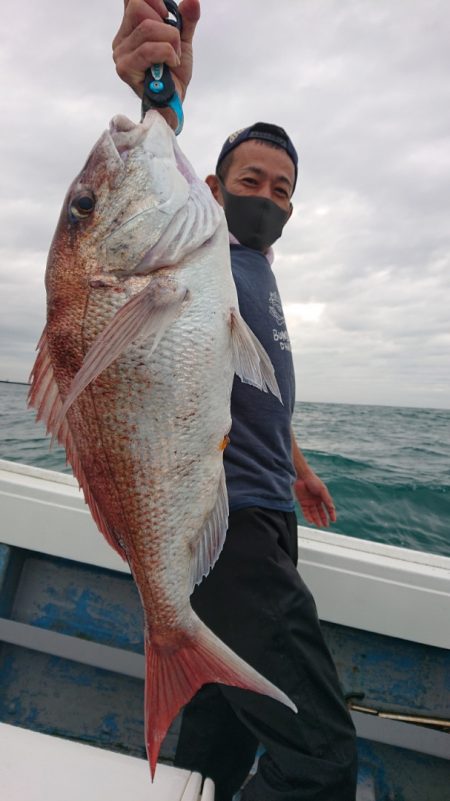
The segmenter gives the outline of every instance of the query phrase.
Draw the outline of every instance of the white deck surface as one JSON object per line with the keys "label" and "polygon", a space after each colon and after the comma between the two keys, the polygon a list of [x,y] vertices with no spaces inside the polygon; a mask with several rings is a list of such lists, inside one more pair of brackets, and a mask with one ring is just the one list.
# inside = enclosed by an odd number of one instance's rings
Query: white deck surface
{"label": "white deck surface", "polygon": [[0,801],[201,801],[214,801],[213,784],[208,779],[200,795],[201,779],[200,775],[158,764],[154,784],[151,783],[148,763],[144,760],[0,723]]}

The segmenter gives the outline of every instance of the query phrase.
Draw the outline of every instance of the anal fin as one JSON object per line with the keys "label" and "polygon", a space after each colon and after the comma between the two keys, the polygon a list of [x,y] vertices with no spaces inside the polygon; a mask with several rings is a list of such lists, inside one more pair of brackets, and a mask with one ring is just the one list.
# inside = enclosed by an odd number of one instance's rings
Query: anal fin
{"label": "anal fin", "polygon": [[228,527],[228,498],[225,480],[225,472],[222,468],[215,505],[198,537],[191,545],[192,550],[191,573],[191,592],[211,570],[219,557],[223,547]]}

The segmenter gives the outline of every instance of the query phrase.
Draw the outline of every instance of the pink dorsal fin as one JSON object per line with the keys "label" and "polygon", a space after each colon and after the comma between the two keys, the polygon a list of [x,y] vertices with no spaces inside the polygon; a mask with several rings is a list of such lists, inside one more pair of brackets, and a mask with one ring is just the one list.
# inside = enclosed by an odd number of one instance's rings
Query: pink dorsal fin
{"label": "pink dorsal fin", "polygon": [[91,491],[79,457],[74,439],[66,417],[61,424],[56,424],[63,404],[54,375],[45,328],[38,344],[38,354],[30,377],[31,385],[28,397],[28,405],[36,409],[37,413],[36,418],[45,424],[47,432],[56,436],[59,443],[65,449],[67,460],[72,467],[74,475],[78,481],[95,522],[97,526],[108,542],[125,561],[127,556],[118,541],[117,537],[105,518],[96,500]]}

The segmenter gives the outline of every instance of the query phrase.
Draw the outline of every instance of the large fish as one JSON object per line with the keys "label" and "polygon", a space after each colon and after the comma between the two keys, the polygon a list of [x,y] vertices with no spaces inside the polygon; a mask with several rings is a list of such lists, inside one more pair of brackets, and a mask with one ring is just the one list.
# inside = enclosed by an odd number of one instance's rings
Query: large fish
{"label": "large fish", "polygon": [[128,562],[142,600],[145,619],[146,682],[145,697],[146,745],[153,777],[160,745],[173,717],[205,682],[220,682],[267,694],[295,709],[289,699],[224,645],[195,615],[188,601],[194,587],[208,573],[220,554],[227,527],[228,509],[222,457],[231,423],[230,394],[235,371],[246,382],[279,395],[273,369],[264,350],[241,318],[230,267],[227,226],[221,209],[181,152],[171,129],[156,111],[150,111],[138,126],[123,116],[116,117],[94,147],[85,166],[68,191],[49,254],[46,276],[47,323],[39,343],[29,401],[64,448],[98,527],[115,550]]}

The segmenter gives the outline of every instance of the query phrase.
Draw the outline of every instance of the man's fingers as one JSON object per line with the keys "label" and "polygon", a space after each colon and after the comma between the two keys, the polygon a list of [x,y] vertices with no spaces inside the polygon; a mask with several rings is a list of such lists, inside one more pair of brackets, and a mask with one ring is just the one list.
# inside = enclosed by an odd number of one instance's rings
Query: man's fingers
{"label": "man's fingers", "polygon": [[[179,31],[174,27],[166,25],[164,22],[147,19],[142,22],[131,34],[116,47],[115,54],[116,60],[125,54],[130,54],[138,50],[142,45],[146,44],[151,46],[155,43],[166,43],[173,48],[174,52],[181,58],[181,51]],[[151,63],[157,63],[153,60]]]}
{"label": "man's fingers", "polygon": [[323,496],[322,501],[328,513],[331,522],[336,522],[336,514],[335,507],[333,503],[332,499],[327,490]]}
{"label": "man's fingers", "polygon": [[179,6],[179,10],[182,16],[183,22],[183,29],[181,37],[182,41],[189,44],[192,42],[196,26],[200,18],[200,13],[201,13],[199,0],[184,0]]}
{"label": "man's fingers", "polygon": [[301,504],[303,514],[306,520],[310,523],[314,525],[321,526],[322,522],[321,515],[317,506],[311,503],[305,503]]}
{"label": "man's fingers", "polygon": [[134,29],[138,27],[143,21],[149,19],[160,22],[167,17],[167,8],[162,0],[126,0],[125,5],[125,11],[123,19],[119,29],[113,41],[113,49],[131,34]]}
{"label": "man's fingers", "polygon": [[327,514],[327,510],[331,520],[332,518],[329,510],[322,503],[312,504],[304,505],[302,508],[303,513],[307,521],[319,527],[327,527],[329,524],[329,520]]}
{"label": "man's fingers", "polygon": [[146,42],[131,54],[126,54],[122,57],[117,58],[116,63],[116,69],[119,76],[123,79],[132,82],[133,87],[142,89],[145,72],[151,64],[164,63],[170,67],[175,68],[179,65],[180,61],[172,46],[166,43],[150,43]]}
{"label": "man's fingers", "polygon": [[336,522],[336,513],[334,504],[331,496],[328,490],[324,484],[321,490],[321,501],[327,512],[330,518],[331,522]]}

